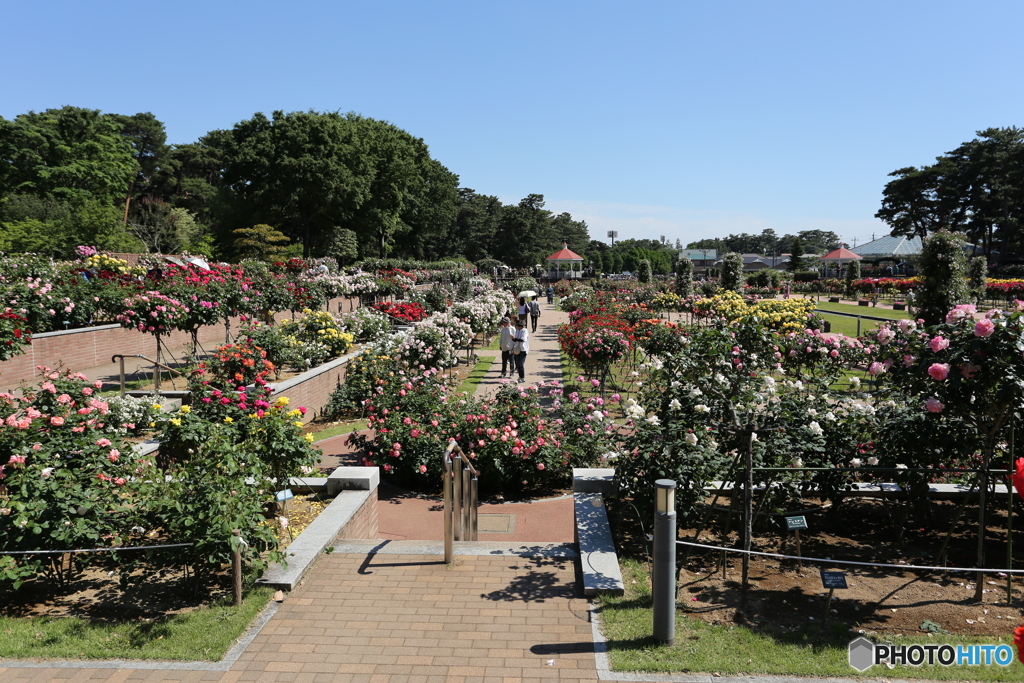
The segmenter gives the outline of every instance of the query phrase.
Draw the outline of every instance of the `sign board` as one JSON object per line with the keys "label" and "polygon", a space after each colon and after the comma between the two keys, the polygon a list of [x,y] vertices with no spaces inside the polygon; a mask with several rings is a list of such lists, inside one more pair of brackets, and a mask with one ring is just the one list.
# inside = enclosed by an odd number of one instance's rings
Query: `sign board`
{"label": "sign board", "polygon": [[278,502],[283,502],[288,500],[294,498],[294,494],[291,489],[284,489],[286,490],[279,491],[275,493],[275,500]]}
{"label": "sign board", "polygon": [[820,573],[822,584],[824,588],[833,589],[847,589],[848,587],[845,576],[845,572],[839,571],[829,571],[821,570]]}
{"label": "sign board", "polygon": [[785,517],[788,531],[789,530],[809,529],[805,516],[799,516]]}

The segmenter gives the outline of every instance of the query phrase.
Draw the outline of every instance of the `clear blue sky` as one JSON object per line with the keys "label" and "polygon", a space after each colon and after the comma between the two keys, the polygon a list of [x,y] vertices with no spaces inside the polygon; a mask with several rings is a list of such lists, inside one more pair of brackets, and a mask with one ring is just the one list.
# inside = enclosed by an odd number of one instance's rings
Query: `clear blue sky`
{"label": "clear blue sky", "polygon": [[461,185],[512,203],[532,192],[545,195],[548,208],[586,220],[595,239],[616,228],[621,237],[693,240],[736,232],[831,230],[859,244],[888,230],[874,218],[888,173],[900,167],[925,165],[985,128],[1023,125],[1024,4],[1018,1],[702,2],[593,1],[446,2],[442,0],[245,2],[176,0],[160,2],[5,1],[3,11],[0,117],[69,105],[127,114],[150,111],[166,124],[171,143],[191,143],[211,129],[226,128],[259,112],[308,110],[352,112],[386,120],[425,140],[435,158],[461,177]]}

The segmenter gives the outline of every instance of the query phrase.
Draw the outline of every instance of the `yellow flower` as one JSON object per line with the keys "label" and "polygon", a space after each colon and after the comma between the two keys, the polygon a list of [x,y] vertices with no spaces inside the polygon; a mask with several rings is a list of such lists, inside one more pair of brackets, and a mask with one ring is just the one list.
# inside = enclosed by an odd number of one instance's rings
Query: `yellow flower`
{"label": "yellow flower", "polygon": [[278,407],[282,407],[288,405],[290,400],[287,396],[282,396],[277,399],[275,403]]}
{"label": "yellow flower", "polygon": [[307,443],[312,443],[313,441],[313,435],[310,433],[306,433],[303,437]]}
{"label": "yellow flower", "polygon": [[162,405],[158,403],[153,403],[150,407],[156,410],[160,410],[162,409]]}
{"label": "yellow flower", "polygon": [[259,419],[259,415],[257,413],[253,413],[247,416],[251,419]]}
{"label": "yellow flower", "polygon": [[181,424],[181,420],[176,418],[170,420],[171,424],[175,426],[180,426]]}
{"label": "yellow flower", "polygon": [[225,417],[223,421],[224,421],[225,424],[229,424],[233,423],[234,419],[229,416],[230,417]]}
{"label": "yellow flower", "polygon": [[191,410],[191,407],[188,405],[184,405],[180,408],[180,412],[188,414]]}
{"label": "yellow flower", "polygon": [[301,421],[296,421],[295,420],[294,425],[298,427],[302,427],[303,426],[303,422]]}
{"label": "yellow flower", "polygon": [[289,417],[294,418],[299,416],[302,414],[300,410],[296,409],[295,410],[289,411],[286,415]]}

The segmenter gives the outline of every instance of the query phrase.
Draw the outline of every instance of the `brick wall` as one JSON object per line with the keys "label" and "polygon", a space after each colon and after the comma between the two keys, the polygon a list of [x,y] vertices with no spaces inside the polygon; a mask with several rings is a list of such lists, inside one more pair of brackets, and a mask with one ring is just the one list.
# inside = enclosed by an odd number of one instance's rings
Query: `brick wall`
{"label": "brick wall", "polygon": [[338,535],[336,539],[375,539],[379,538],[378,523],[377,503],[378,497],[376,488],[374,488],[367,499]]}
{"label": "brick wall", "polygon": [[[152,335],[122,328],[116,324],[97,327],[43,333],[35,336],[25,353],[0,364],[0,381],[4,387],[14,387],[23,380],[32,381],[36,376],[36,365],[56,367],[62,362],[65,368],[83,372],[95,367],[112,363],[111,357],[116,354],[142,355],[155,359],[156,341]],[[224,343],[225,331],[223,324],[200,327],[198,338],[201,345],[208,349]],[[176,351],[191,343],[191,336],[186,332],[174,332],[162,338],[168,348]],[[359,299],[343,297],[329,301],[326,308],[334,313],[350,311],[359,305]],[[235,334],[239,328],[239,319],[232,319],[231,330]],[[289,311],[274,315],[279,320],[292,317]]]}

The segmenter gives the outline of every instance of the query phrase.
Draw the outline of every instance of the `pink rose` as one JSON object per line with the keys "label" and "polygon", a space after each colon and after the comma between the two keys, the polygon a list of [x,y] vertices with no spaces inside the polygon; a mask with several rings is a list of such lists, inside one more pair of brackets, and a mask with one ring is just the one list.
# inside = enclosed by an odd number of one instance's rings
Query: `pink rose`
{"label": "pink rose", "polygon": [[937,353],[938,352],[945,349],[949,347],[949,341],[940,335],[935,337],[930,340],[929,345],[932,351]]}
{"label": "pink rose", "polygon": [[544,471],[545,470],[545,466],[544,463],[538,463],[537,465],[537,469],[540,471]]}
{"label": "pink rose", "polygon": [[927,372],[932,379],[939,381],[945,380],[949,374],[950,366],[949,364],[934,363],[928,368]]}
{"label": "pink rose", "polygon": [[959,369],[962,375],[966,379],[972,379],[975,373],[981,370],[981,366],[971,363],[964,363],[959,366]]}
{"label": "pink rose", "polygon": [[419,472],[423,474],[427,473],[427,469],[426,465],[420,465],[419,468]]}
{"label": "pink rose", "polygon": [[884,367],[882,363],[874,362],[869,365],[868,371],[871,376],[875,376],[879,374],[884,371]]}
{"label": "pink rose", "polygon": [[984,319],[978,320],[975,325],[974,332],[975,336],[982,337],[987,337],[993,334],[995,328],[995,324],[991,319],[985,318]]}
{"label": "pink rose", "polygon": [[945,405],[937,399],[931,396],[926,402],[926,408],[928,412],[935,413],[939,413],[943,411]]}
{"label": "pink rose", "polygon": [[50,418],[50,424],[54,426],[62,426],[65,422],[64,418],[60,416],[54,416]]}

